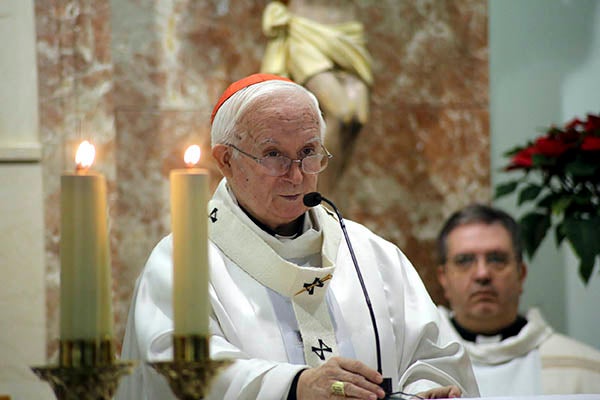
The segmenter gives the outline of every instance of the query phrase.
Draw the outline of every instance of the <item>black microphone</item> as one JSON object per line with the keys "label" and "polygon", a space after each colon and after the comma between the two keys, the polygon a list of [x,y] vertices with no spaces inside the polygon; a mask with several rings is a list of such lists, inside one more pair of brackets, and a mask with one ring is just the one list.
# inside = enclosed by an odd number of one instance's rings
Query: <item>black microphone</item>
{"label": "black microphone", "polygon": [[[303,198],[303,202],[306,207],[313,207],[320,204],[323,201],[330,205],[333,209],[337,216],[357,274],[366,302],[369,312],[374,332],[377,358],[377,371],[382,375],[380,340],[374,312],[359,266],[348,235],[344,221],[339,211],[333,202],[323,196],[318,192],[313,192],[306,194]],[[392,382],[391,378],[384,378],[382,383],[380,385],[385,392],[386,396],[392,393]]]}

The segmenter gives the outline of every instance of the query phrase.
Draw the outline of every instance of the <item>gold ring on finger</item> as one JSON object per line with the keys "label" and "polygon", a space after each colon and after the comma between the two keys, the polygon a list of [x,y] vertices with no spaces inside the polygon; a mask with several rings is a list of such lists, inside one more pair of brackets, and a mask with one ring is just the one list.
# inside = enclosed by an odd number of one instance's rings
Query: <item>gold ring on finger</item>
{"label": "gold ring on finger", "polygon": [[344,382],[339,381],[335,381],[331,386],[331,390],[332,394],[339,396],[346,396],[344,388]]}

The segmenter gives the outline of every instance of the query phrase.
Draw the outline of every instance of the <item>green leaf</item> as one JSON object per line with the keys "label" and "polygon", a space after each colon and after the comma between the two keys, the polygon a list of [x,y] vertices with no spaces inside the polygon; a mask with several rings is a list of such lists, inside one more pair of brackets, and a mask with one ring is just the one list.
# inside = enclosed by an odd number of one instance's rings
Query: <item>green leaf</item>
{"label": "green leaf", "polygon": [[513,192],[517,187],[519,182],[518,180],[513,180],[515,181],[511,181],[499,184],[496,186],[496,190],[494,198],[497,199]]}
{"label": "green leaf", "polygon": [[593,261],[585,260],[585,262],[582,258],[579,265],[579,274],[581,278],[586,285],[588,283],[594,268],[595,262]]}
{"label": "green leaf", "polygon": [[533,154],[532,159],[532,163],[534,167],[539,167],[550,166],[556,164],[556,159],[554,158],[548,157],[541,154]]}
{"label": "green leaf", "polygon": [[518,199],[518,205],[520,205],[524,203],[525,202],[533,200],[539,195],[543,188],[543,187],[538,185],[532,184],[531,184],[520,191]]}
{"label": "green leaf", "polygon": [[591,164],[585,161],[580,158],[578,158],[573,161],[567,164],[565,168],[566,172],[576,177],[588,177],[593,176],[598,168],[598,165]]}
{"label": "green leaf", "polygon": [[547,231],[551,225],[550,215],[536,212],[530,212],[522,217],[519,222],[521,226],[526,253],[532,258],[545,236]]}
{"label": "green leaf", "polygon": [[551,209],[552,209],[554,203],[560,199],[560,193],[550,192],[545,196],[540,199],[537,203],[537,206],[542,208]]}
{"label": "green leaf", "polygon": [[566,235],[565,235],[562,223],[559,224],[555,226],[555,235],[556,247],[559,247],[563,240],[565,239]]}
{"label": "green leaf", "polygon": [[572,196],[572,201],[564,211],[564,216],[571,218],[581,219],[582,216],[589,215],[593,216],[597,214],[598,207],[591,202],[589,197],[579,196],[581,195]]}
{"label": "green leaf", "polygon": [[574,251],[580,260],[579,269],[580,275],[586,284],[590,278],[594,265],[596,257],[600,254],[600,217],[596,217],[589,219],[582,219],[570,217],[565,217],[563,224],[564,232]]}
{"label": "green leaf", "polygon": [[562,215],[570,204],[572,203],[573,199],[572,197],[566,196],[560,196],[551,204],[552,213],[556,215]]}
{"label": "green leaf", "polygon": [[527,147],[528,147],[528,145],[526,146],[516,146],[508,150],[501,154],[506,157],[511,157],[521,151]]}

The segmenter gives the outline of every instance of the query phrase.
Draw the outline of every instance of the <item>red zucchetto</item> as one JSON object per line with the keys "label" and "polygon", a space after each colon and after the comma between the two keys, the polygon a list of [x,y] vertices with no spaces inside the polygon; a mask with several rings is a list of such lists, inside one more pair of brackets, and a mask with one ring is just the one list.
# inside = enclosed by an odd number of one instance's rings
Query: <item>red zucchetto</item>
{"label": "red zucchetto", "polygon": [[293,82],[293,81],[285,77],[280,76],[271,74],[258,73],[246,77],[239,80],[231,84],[227,88],[221,96],[212,111],[210,121],[212,126],[212,124],[215,116],[222,104],[226,101],[233,95],[237,92],[245,88],[254,84],[266,81],[273,80],[279,80]]}

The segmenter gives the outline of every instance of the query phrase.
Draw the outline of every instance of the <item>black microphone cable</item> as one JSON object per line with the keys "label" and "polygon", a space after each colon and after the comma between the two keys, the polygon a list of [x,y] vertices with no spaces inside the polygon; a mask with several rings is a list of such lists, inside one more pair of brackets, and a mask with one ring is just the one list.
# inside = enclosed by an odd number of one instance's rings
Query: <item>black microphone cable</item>
{"label": "black microphone cable", "polygon": [[[377,362],[377,371],[383,375],[382,370],[381,352],[379,335],[375,316],[369,295],[360,270],[358,264],[356,257],[347,232],[345,224],[340,212],[334,203],[317,192],[313,192],[306,194],[303,198],[303,204],[308,207],[313,207],[320,204],[323,201],[330,205],[333,209],[337,216],[347,245],[363,292],[369,312],[373,328],[375,339]],[[391,378],[385,378],[380,386],[384,389],[387,396],[392,392],[392,385]]]}

